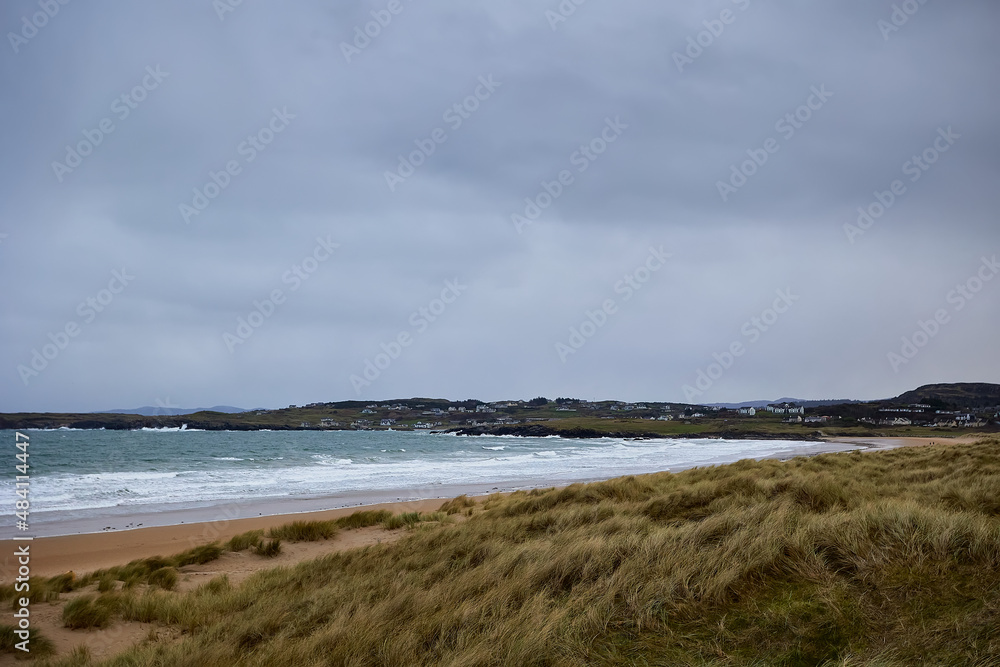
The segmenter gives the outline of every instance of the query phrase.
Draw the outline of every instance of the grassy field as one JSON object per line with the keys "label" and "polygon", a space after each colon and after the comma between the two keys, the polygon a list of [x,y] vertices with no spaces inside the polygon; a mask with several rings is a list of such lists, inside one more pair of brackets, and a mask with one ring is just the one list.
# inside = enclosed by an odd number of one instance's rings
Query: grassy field
{"label": "grassy field", "polygon": [[698,436],[707,437],[753,437],[795,439],[819,439],[833,437],[952,437],[963,435],[988,434],[996,431],[996,427],[984,427],[979,429],[933,428],[914,426],[880,426],[832,421],[825,424],[807,424],[785,423],[782,416],[760,413],[755,417],[727,418],[706,417],[687,420],[658,421],[645,419],[605,418],[586,416],[562,417],[538,423],[556,432],[587,429],[603,433],[613,433],[625,435],[652,435],[666,437]]}
{"label": "grassy field", "polygon": [[[1000,643],[1000,438],[979,443],[825,455],[786,461],[754,461],[490,498],[478,503],[463,497],[448,502],[433,516],[370,516],[328,525],[292,525],[268,535],[244,535],[228,548],[249,548],[266,538],[323,539],[341,529],[381,522],[388,527],[408,527],[408,536],[394,543],[334,554],[291,567],[262,571],[235,587],[224,576],[185,594],[140,572],[130,588],[96,593],[85,604],[100,610],[104,624],[139,619],[180,630],[180,639],[146,641],[103,664],[119,666],[244,665],[692,665],[997,665]],[[91,664],[83,652],[48,663],[62,667]],[[102,573],[88,586],[124,573]],[[157,565],[174,567],[192,553]]]}

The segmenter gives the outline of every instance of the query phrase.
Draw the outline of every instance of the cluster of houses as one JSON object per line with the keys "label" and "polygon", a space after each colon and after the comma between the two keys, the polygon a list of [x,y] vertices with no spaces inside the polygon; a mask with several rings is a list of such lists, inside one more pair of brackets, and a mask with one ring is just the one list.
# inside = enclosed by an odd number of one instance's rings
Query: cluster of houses
{"label": "cluster of houses", "polygon": [[[804,415],[804,407],[791,403],[781,403],[779,404],[769,404],[763,410],[773,414]],[[739,415],[754,416],[757,414],[757,408],[752,407],[741,407],[738,411]]]}
{"label": "cluster of houses", "polygon": [[907,407],[883,408],[878,411],[886,415],[881,417],[865,417],[858,420],[864,423],[882,426],[909,426],[914,425],[927,427],[948,428],[975,428],[985,426],[988,422],[971,413],[945,410],[932,410],[930,405],[915,404]]}
{"label": "cluster of houses", "polygon": [[[536,402],[518,401],[504,401],[474,404],[470,401],[463,405],[455,405],[425,409],[425,405],[387,404],[368,404],[360,412],[362,417],[348,423],[350,427],[360,429],[401,427],[405,428],[428,429],[442,426],[442,418],[449,418],[450,423],[471,426],[494,426],[518,424],[522,422],[545,421],[551,417],[551,413],[534,418],[522,415],[520,420],[497,412],[506,408],[546,407]],[[742,407],[737,409],[665,403],[648,404],[617,401],[594,402],[560,398],[556,406],[547,405],[556,412],[605,411],[612,415],[601,415],[606,419],[621,419],[626,417],[612,413],[634,413],[628,417],[664,421],[699,419],[707,415],[753,417],[761,413],[784,416],[784,423],[819,425],[841,418],[824,415],[805,415],[805,407],[794,403],[784,402],[769,404],[764,407]],[[991,417],[978,417],[970,412],[935,410],[930,405],[914,404],[907,406],[883,407],[876,416],[873,411],[866,416],[859,418],[860,422],[881,426],[983,427]],[[331,418],[323,418],[318,425],[322,428],[348,427],[344,423]],[[405,415],[420,415],[420,421],[414,423],[409,421],[415,417]],[[302,428],[316,427],[303,421]],[[304,407],[319,407],[325,404],[312,404]],[[990,408],[990,414],[998,408]]]}

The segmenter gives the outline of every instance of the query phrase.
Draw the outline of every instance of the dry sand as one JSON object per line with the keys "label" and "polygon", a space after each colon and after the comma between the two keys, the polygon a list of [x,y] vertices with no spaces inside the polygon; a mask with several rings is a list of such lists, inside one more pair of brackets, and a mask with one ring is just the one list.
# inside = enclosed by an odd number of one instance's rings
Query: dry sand
{"label": "dry sand", "polygon": [[[265,529],[301,520],[327,520],[349,515],[360,510],[388,510],[393,512],[436,511],[445,501],[438,499],[397,503],[391,503],[287,515],[276,515],[169,526],[153,527],[109,533],[97,533],[38,538],[27,544],[31,545],[31,575],[36,576],[54,576],[71,570],[78,574],[123,564],[135,559],[176,554],[196,546],[216,541],[224,542],[236,535],[250,530]],[[14,576],[12,568],[4,566],[0,572],[0,584],[10,583]]]}

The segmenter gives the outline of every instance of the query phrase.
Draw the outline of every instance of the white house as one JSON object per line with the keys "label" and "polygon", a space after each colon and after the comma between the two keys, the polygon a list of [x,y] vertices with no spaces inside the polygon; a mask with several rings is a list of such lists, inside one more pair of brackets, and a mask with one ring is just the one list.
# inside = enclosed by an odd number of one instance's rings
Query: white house
{"label": "white house", "polygon": [[804,414],[804,409],[803,407],[788,403],[783,403],[781,404],[769,404],[765,409],[770,412],[777,414]]}
{"label": "white house", "polygon": [[744,415],[755,416],[757,410],[753,407],[744,407],[739,409],[739,414]]}

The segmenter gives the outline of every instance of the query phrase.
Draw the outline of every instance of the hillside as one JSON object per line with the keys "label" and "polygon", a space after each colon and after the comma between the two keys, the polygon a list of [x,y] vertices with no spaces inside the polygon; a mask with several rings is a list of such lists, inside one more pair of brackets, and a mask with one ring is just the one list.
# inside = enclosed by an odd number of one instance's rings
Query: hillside
{"label": "hillside", "polygon": [[1000,406],[1000,384],[982,383],[944,383],[925,385],[896,397],[893,402],[904,404],[932,404],[936,401],[940,401],[944,407],[963,409],[967,408],[976,409]]}

